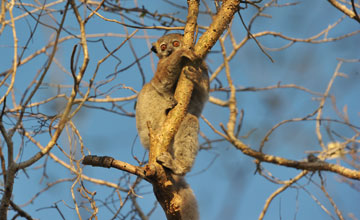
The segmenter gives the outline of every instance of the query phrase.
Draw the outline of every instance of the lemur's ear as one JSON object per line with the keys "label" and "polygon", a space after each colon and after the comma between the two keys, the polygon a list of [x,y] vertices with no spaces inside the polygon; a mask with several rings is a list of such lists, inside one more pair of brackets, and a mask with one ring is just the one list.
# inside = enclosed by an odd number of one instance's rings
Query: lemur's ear
{"label": "lemur's ear", "polygon": [[155,53],[156,55],[157,53],[157,51],[155,46],[154,45],[151,47],[151,51]]}

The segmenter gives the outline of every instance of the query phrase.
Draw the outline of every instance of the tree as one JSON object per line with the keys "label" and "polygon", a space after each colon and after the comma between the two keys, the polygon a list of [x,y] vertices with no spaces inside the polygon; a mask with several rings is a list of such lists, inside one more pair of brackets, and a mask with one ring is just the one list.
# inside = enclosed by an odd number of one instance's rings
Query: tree
{"label": "tree", "polygon": [[[331,219],[360,218],[355,202],[359,197],[359,142],[360,128],[358,96],[359,92],[359,25],[358,4],[353,1],[304,2],[252,1],[206,1],[170,2],[87,1],[19,2],[2,0],[0,16],[1,62],[0,76],[1,106],[0,124],[1,138],[0,158],[3,179],[0,211],[1,219],[19,216],[29,219],[56,216],[65,219],[79,218],[92,219],[153,219],[164,218],[161,210],[154,205],[151,184],[163,192],[157,198],[168,218],[181,219],[170,203],[175,191],[164,187],[167,175],[154,159],[154,153],[147,154],[136,139],[134,107],[136,96],[142,85],[150,79],[156,63],[149,51],[151,42],[168,31],[183,32],[188,46],[196,39],[194,51],[208,62],[211,81],[211,96],[202,117],[201,148],[194,171],[196,175],[188,175],[187,179],[197,195],[202,219],[238,219],[239,213],[247,219],[280,218],[302,218],[308,215]],[[153,134],[157,140],[154,145],[166,151],[166,141],[170,141],[182,116],[193,85],[181,76],[177,89],[178,101],[186,104],[176,106],[162,130]],[[202,191],[224,196],[222,201],[215,199]],[[293,200],[282,205],[281,198]],[[86,165],[104,166],[97,168]]]}

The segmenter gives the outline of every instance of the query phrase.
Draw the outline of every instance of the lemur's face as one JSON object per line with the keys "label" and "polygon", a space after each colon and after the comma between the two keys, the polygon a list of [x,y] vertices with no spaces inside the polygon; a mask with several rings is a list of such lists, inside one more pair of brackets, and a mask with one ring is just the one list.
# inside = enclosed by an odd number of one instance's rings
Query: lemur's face
{"label": "lemur's face", "polygon": [[159,58],[160,59],[170,56],[173,52],[183,47],[183,35],[175,33],[171,34],[169,34],[161,37],[157,41],[152,44],[153,45],[151,49],[154,53],[156,53]]}

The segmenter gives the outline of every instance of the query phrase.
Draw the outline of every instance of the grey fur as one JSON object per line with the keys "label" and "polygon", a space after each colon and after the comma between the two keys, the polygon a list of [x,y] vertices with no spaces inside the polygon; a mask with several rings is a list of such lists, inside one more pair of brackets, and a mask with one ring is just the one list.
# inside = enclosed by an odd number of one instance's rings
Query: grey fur
{"label": "grey fur", "polygon": [[[154,44],[152,50],[157,52],[159,60],[156,72],[150,83],[145,84],[138,96],[136,111],[136,120],[139,137],[144,147],[148,149],[150,145],[149,138],[149,133],[146,122],[150,121],[151,127],[155,130],[161,127],[166,118],[168,111],[172,109],[177,103],[174,97],[177,82],[182,68],[187,60],[193,61],[198,59],[190,49],[183,48],[182,35],[178,34],[170,34],[162,37]],[[174,173],[178,175],[184,175],[189,172],[195,160],[198,150],[198,135],[199,127],[198,118],[208,98],[209,84],[209,80],[206,67],[203,62],[200,68],[188,67],[185,72],[187,77],[195,82],[193,93],[188,107],[188,111],[178,131],[170,148],[170,152],[166,152],[157,157],[157,161],[165,167],[170,169]],[[178,42],[179,46],[175,47],[173,42]],[[161,49],[162,45],[165,49]]]}
{"label": "grey fur", "polygon": [[[149,133],[147,122],[150,122],[151,128],[155,130],[159,129],[165,120],[168,112],[177,104],[174,95],[178,79],[185,62],[190,61],[199,61],[193,51],[183,46],[183,36],[179,34],[169,34],[160,38],[157,42],[153,43],[152,51],[156,53],[159,58],[156,72],[151,81],[144,86],[138,95],[136,109],[136,124],[141,143],[148,150],[150,146]],[[185,73],[187,77],[195,83],[193,93],[188,107],[188,111],[178,130],[170,147],[170,152],[165,152],[157,157],[157,162],[172,171],[172,176],[174,184],[181,198],[181,208],[180,212],[183,219],[191,220],[195,220],[199,219],[198,209],[196,199],[190,187],[186,182],[183,176],[190,171],[194,163],[199,148],[198,143],[199,122],[198,118],[201,114],[204,105],[208,98],[209,88],[209,79],[206,66],[204,62],[200,61],[200,67],[186,66]],[[155,187],[154,189],[155,194],[157,194]]]}

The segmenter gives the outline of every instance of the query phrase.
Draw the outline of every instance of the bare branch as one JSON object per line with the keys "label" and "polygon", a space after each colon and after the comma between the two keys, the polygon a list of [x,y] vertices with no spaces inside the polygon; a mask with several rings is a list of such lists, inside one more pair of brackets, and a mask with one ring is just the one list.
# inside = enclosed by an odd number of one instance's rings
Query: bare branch
{"label": "bare branch", "polygon": [[147,180],[146,176],[144,175],[145,171],[142,167],[134,166],[130,164],[117,160],[116,161],[113,157],[104,156],[89,155],[84,158],[82,163],[85,165],[89,165],[93,166],[109,168],[111,167],[125,171],[129,173],[131,173]]}
{"label": "bare branch", "polygon": [[360,18],[357,14],[354,4],[354,1],[352,0],[351,1],[353,5],[353,10],[348,9],[346,6],[340,3],[336,0],[328,0],[330,4],[331,4],[336,8],[351,18],[359,22],[360,24]]}
{"label": "bare branch", "polygon": [[265,203],[264,207],[258,219],[258,220],[262,220],[264,217],[269,207],[271,202],[272,202],[275,197],[285,190],[291,186],[303,177],[309,173],[309,171],[303,171],[295,177],[290,180],[285,182],[282,187],[279,188],[269,196]]}

